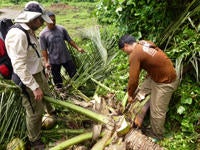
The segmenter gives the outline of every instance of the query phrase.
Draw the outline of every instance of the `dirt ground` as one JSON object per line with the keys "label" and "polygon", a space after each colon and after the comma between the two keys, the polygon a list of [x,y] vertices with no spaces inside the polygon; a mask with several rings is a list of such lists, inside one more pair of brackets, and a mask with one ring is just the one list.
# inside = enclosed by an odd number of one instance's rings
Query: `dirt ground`
{"label": "dirt ground", "polygon": [[13,19],[17,17],[16,16],[20,13],[20,10],[18,10],[15,8],[16,9],[10,8],[0,8],[0,19],[5,18]]}
{"label": "dirt ground", "polygon": [[[5,18],[13,19],[16,18],[19,13],[20,13],[21,9],[19,8],[13,7],[15,8],[9,7],[5,7],[7,8],[0,8],[0,19]],[[53,4],[50,6],[51,10],[60,9],[60,10],[65,9],[76,9],[72,6],[70,6],[66,4],[60,3],[56,4]]]}

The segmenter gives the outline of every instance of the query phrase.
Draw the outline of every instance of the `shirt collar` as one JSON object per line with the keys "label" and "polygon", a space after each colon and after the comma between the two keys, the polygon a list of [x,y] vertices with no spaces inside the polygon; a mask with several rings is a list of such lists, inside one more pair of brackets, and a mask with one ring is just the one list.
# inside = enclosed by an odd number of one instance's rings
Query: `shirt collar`
{"label": "shirt collar", "polygon": [[26,30],[31,30],[29,26],[28,25],[24,23],[20,23],[21,26]]}

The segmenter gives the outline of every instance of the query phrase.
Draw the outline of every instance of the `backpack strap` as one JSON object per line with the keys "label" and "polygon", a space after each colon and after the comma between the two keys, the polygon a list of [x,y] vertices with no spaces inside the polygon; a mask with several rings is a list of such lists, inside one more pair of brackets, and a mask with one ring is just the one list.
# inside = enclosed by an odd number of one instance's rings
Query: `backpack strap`
{"label": "backpack strap", "polygon": [[28,44],[29,45],[34,49],[39,59],[40,57],[40,56],[35,46],[35,44],[31,43],[30,37],[28,31],[23,28],[20,24],[13,24],[15,25],[11,26],[11,28],[17,28],[21,30],[25,33],[27,38]]}
{"label": "backpack strap", "polygon": [[4,18],[0,20],[0,27],[1,37],[3,40],[4,42],[7,33],[9,29],[13,24],[12,20],[7,18]]}
{"label": "backpack strap", "polygon": [[[23,94],[26,95],[31,107],[33,113],[35,113],[35,111],[33,107],[32,103],[30,99],[30,96],[26,89],[26,86],[23,84],[18,75],[13,72],[12,75],[12,79],[15,83],[16,84],[20,87],[21,87]],[[17,28],[23,31],[26,35],[28,43],[28,47],[30,45],[35,51],[39,59],[40,57],[40,56],[35,46],[35,44],[31,43],[30,38],[28,31],[23,28],[20,24],[14,24],[14,25],[10,27],[10,29],[13,28]]]}

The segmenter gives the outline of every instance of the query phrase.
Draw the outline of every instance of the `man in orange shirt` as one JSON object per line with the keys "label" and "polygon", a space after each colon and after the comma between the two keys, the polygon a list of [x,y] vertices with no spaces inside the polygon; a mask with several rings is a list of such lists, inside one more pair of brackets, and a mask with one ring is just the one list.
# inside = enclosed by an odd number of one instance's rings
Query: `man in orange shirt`
{"label": "man in orange shirt", "polygon": [[140,71],[143,69],[148,73],[147,77],[142,84],[140,88],[147,94],[151,94],[150,103],[150,113],[151,135],[149,135],[158,139],[162,139],[164,131],[164,126],[166,115],[171,97],[173,93],[177,88],[178,84],[178,77],[174,68],[172,62],[163,51],[152,42],[143,40],[138,42],[136,42],[135,38],[130,35],[126,35],[121,37],[118,44],[120,49],[129,55],[129,64],[130,68],[129,72],[128,91],[128,101],[133,102],[136,95],[136,90],[138,87]]}

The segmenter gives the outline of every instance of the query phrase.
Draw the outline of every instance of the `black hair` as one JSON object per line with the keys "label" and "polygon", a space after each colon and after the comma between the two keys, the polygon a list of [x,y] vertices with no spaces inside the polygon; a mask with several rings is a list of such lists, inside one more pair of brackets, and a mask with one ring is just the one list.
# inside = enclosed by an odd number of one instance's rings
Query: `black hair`
{"label": "black hair", "polygon": [[123,48],[125,43],[128,44],[133,44],[135,41],[136,43],[136,41],[135,37],[132,36],[128,34],[127,34],[123,36],[119,39],[118,45],[119,49],[122,49]]}

